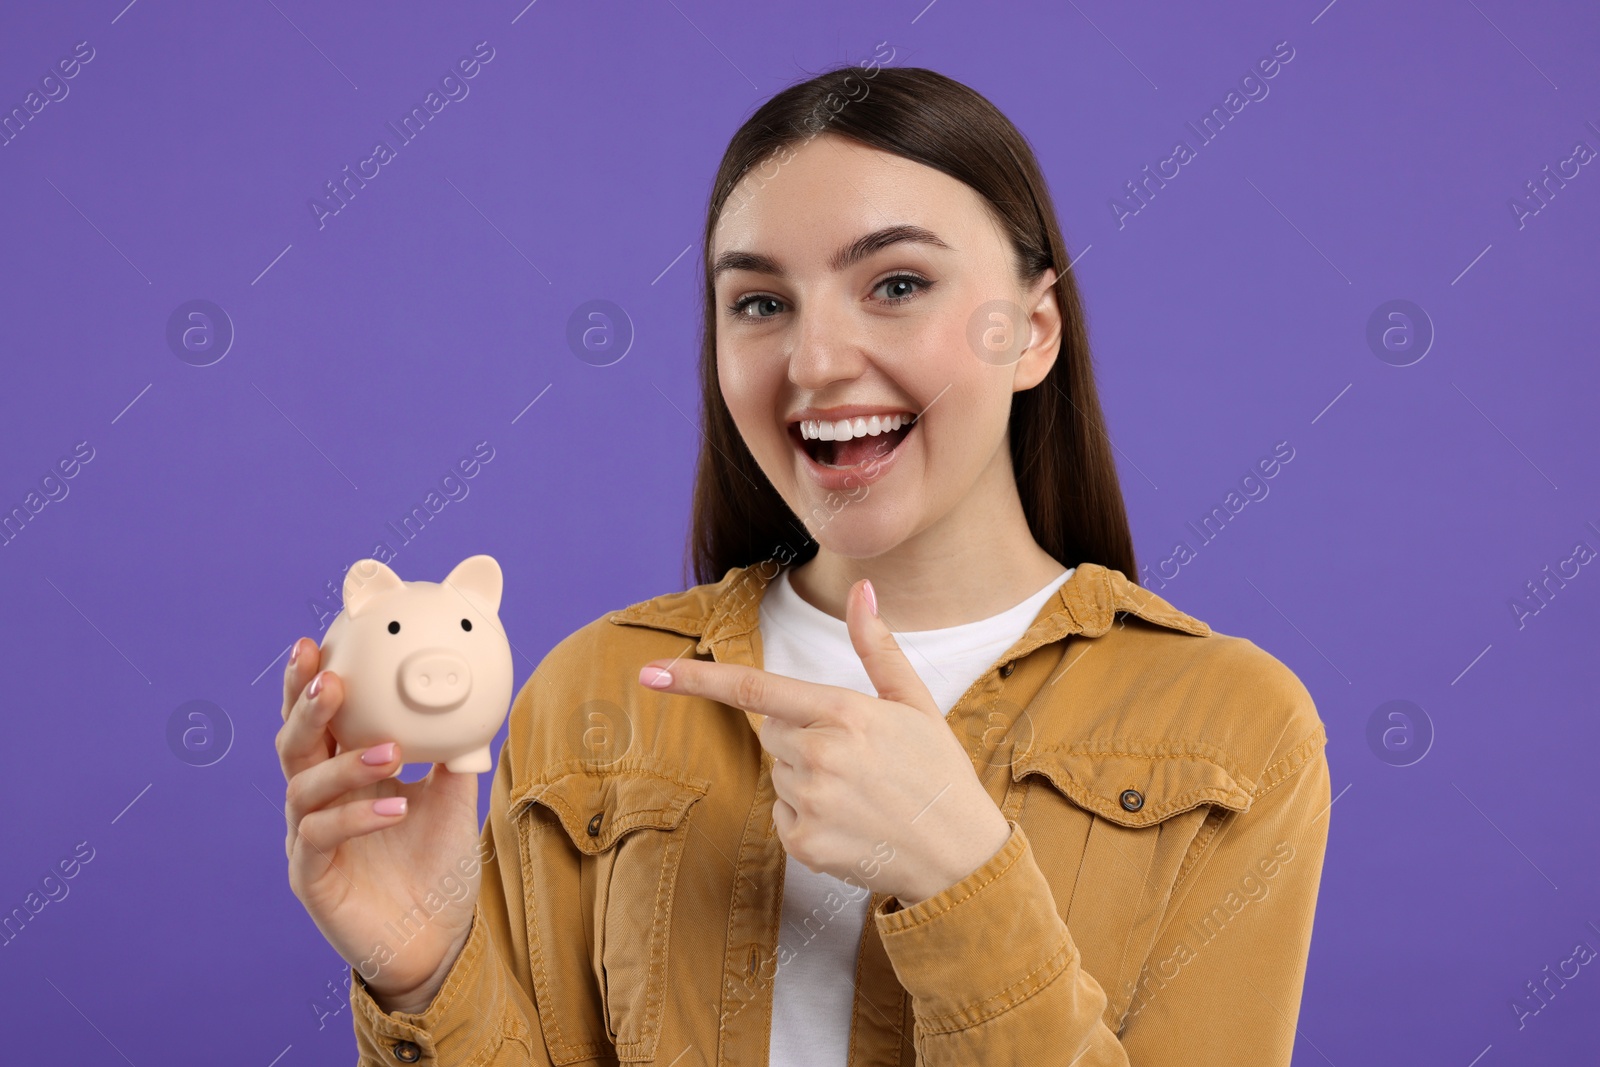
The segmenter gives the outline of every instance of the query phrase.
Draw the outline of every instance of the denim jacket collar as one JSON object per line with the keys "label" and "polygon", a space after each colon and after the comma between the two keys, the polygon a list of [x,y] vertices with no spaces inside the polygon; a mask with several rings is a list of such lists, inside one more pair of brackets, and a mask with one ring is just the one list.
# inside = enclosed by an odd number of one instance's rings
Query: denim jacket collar
{"label": "denim jacket collar", "polygon": [[[757,659],[759,607],[766,585],[780,572],[781,564],[774,559],[746,566],[729,568],[721,580],[640,602],[606,616],[613,623],[654,627],[697,639],[696,654],[710,653],[716,661],[756,665]],[[1119,570],[1088,562],[1080,563],[1052,597],[1047,600],[1028,629],[1000,661],[1001,665],[1017,660],[1040,647],[1073,634],[1095,639],[1109,632],[1119,613],[1129,613],[1154,624],[1198,636],[1209,636],[1212,631],[1206,623],[1173,607],[1160,597],[1134,584]],[[759,730],[760,716],[746,712],[752,730]]]}
{"label": "denim jacket collar", "polygon": [[[1155,624],[1200,636],[1210,635],[1210,627],[1204,622],[1173,607],[1163,599],[1129,581],[1121,571],[1086,562],[1080,564],[1042,608],[1017,645],[1007,653],[1007,659],[1018,658],[1040,646],[1072,634],[1099,638],[1111,628],[1118,612],[1128,612]],[[766,585],[780,570],[776,559],[752,565],[730,568],[718,582],[644,600],[608,616],[611,622],[652,626],[698,638],[696,653],[713,653],[758,628],[759,606]]]}

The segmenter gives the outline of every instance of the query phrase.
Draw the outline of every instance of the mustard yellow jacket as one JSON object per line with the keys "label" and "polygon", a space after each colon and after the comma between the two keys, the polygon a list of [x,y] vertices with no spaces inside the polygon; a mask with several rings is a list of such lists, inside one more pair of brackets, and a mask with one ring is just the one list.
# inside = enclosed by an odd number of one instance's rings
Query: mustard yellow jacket
{"label": "mustard yellow jacket", "polygon": [[[1081,563],[1019,641],[965,692],[946,717],[1012,829],[999,853],[959,883],[910,907],[874,893],[858,953],[850,1036],[850,1065],[1021,1065],[1183,1067],[1288,1064],[1293,1044],[1332,803],[1323,727],[1308,691],[1288,668],[1247,639],[1221,634],[1105,566]],[[637,671],[647,660],[687,655],[761,667],[758,603],[778,564],[772,560],[602,616],[557,644],[518,693],[498,761],[480,847],[487,860],[470,936],[435,1000],[424,1013],[382,1013],[352,967],[352,1016],[362,1064],[521,1065],[647,1063],[755,1065],[766,1064],[785,857],[772,820],[771,757],[758,745],[758,715],[638,685]]]}

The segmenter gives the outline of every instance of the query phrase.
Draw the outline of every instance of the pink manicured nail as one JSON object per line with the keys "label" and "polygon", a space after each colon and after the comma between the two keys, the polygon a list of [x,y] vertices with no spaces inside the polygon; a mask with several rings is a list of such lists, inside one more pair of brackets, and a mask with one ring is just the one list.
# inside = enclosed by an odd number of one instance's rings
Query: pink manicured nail
{"label": "pink manicured nail", "polygon": [[407,806],[407,798],[400,796],[393,796],[380,799],[373,802],[373,812],[382,815],[400,815],[405,813]]}
{"label": "pink manicured nail", "polygon": [[308,697],[315,698],[321,691],[325,672],[318,672],[311,683],[306,692]]}
{"label": "pink manicured nail", "polygon": [[288,663],[289,668],[292,670],[297,660],[300,646],[297,638],[291,647]]}
{"label": "pink manicured nail", "polygon": [[664,669],[652,666],[646,666],[641,669],[639,676],[640,683],[650,687],[660,689],[672,685],[672,675]]}
{"label": "pink manicured nail", "polygon": [[385,764],[394,758],[395,750],[395,743],[392,742],[370,748],[361,754],[360,760],[364,763],[370,765],[376,765]]}
{"label": "pink manicured nail", "polygon": [[864,581],[863,588],[863,594],[873,615],[877,617],[878,611],[876,597],[870,579]]}

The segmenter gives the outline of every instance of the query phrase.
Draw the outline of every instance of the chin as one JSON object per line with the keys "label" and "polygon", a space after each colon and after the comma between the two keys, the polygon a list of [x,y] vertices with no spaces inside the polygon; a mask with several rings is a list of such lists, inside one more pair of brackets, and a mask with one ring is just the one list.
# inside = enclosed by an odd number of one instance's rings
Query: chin
{"label": "chin", "polygon": [[808,531],[823,549],[834,555],[854,559],[869,559],[889,553],[906,541],[913,531],[912,524],[885,506],[886,502],[869,493],[857,501],[844,500],[842,508],[831,513],[824,505],[814,512]]}

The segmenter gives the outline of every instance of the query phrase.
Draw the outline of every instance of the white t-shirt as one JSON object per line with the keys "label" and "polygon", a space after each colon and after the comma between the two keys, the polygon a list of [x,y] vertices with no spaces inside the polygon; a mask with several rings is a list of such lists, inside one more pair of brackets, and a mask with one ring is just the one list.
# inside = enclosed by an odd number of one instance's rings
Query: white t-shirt
{"label": "white t-shirt", "polygon": [[[856,959],[866,918],[867,890],[827,874],[814,872],[787,856],[769,1059],[771,1067],[843,1067],[847,1064]],[[785,676],[853,689],[872,696],[877,694],[849,638],[847,625],[803,600],[790,584],[786,567],[771,582],[759,607],[764,669]],[[1073,573],[1069,568],[1024,602],[990,618],[947,628],[895,633],[897,641],[941,710],[948,712],[966,689],[1020,639],[1045,603]]]}

